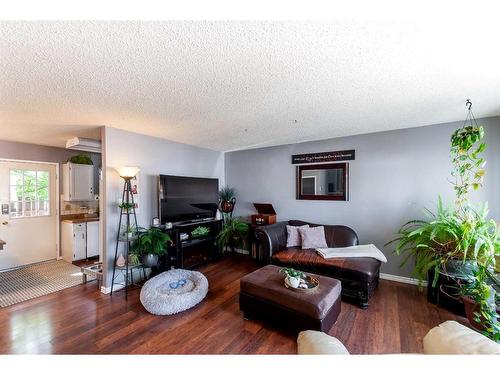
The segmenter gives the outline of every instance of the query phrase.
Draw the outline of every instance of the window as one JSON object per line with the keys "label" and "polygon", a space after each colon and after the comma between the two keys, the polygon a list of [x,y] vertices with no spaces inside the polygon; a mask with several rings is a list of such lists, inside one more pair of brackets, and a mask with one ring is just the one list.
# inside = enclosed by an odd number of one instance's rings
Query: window
{"label": "window", "polygon": [[10,214],[11,218],[33,217],[40,216],[46,216],[50,215],[49,186],[49,171],[10,170]]}

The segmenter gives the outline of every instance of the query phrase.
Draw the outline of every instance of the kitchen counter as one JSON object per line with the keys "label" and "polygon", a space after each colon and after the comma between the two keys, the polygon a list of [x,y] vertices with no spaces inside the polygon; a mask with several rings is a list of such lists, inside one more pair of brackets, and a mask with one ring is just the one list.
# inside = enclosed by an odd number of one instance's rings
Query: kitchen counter
{"label": "kitchen counter", "polygon": [[70,214],[66,215],[61,215],[60,217],[60,221],[62,222],[78,224],[80,223],[91,222],[99,221],[99,217],[98,215],[88,214]]}
{"label": "kitchen counter", "polygon": [[94,222],[99,221],[99,217],[95,218],[88,218],[70,219],[64,219],[60,221],[62,222],[72,223],[75,224],[89,222]]}

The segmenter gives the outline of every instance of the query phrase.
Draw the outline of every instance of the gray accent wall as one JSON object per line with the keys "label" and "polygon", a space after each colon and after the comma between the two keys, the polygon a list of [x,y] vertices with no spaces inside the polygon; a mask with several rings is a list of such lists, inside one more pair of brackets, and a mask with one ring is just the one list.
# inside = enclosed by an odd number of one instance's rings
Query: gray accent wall
{"label": "gray accent wall", "polygon": [[[382,273],[410,277],[410,267],[399,268],[401,258],[392,253],[393,246],[385,247],[385,243],[395,237],[396,230],[408,220],[423,217],[424,206],[434,210],[439,193],[445,201],[452,204],[454,195],[452,187],[449,181],[451,168],[449,154],[450,137],[453,131],[462,126],[461,122],[428,126],[273,147],[230,152],[225,154],[225,172],[227,184],[237,189],[238,197],[235,216],[246,216],[255,212],[252,203],[273,203],[278,215],[278,220],[298,219],[323,224],[343,224],[351,227],[357,232],[362,244],[373,243],[386,254],[389,263],[382,265]],[[291,164],[291,154],[356,149],[356,160],[350,162],[350,193],[348,202],[296,200],[296,177],[295,166]],[[473,194],[473,201],[489,201],[492,218],[500,222],[500,117],[479,119],[479,123],[485,126],[488,148],[485,154],[488,163],[484,188]]]}
{"label": "gray accent wall", "polygon": [[110,287],[119,220],[119,210],[118,205],[121,200],[123,181],[114,168],[128,165],[140,167],[138,186],[139,190],[139,198],[137,216],[139,226],[147,227],[151,226],[152,218],[157,216],[158,205],[157,198],[157,175],[164,174],[186,176],[219,178],[219,186],[224,185],[224,154],[220,152],[183,144],[149,136],[142,135],[107,127],[104,130],[104,139],[103,146],[105,150],[103,162],[105,166],[104,181],[106,191],[105,202],[105,216],[103,222],[106,229],[104,267],[107,271],[105,286]]}

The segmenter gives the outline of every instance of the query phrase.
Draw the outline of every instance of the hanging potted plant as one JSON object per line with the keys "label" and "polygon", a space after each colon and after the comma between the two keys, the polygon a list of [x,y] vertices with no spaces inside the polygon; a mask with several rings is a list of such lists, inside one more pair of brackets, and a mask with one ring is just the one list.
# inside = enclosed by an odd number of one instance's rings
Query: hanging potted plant
{"label": "hanging potted plant", "polygon": [[229,213],[233,211],[236,200],[236,192],[234,188],[231,188],[226,186],[222,188],[219,192],[219,202],[220,208],[223,213]]}
{"label": "hanging potted plant", "polygon": [[153,227],[147,230],[141,231],[138,236],[136,241],[132,245],[131,249],[133,253],[140,257],[142,264],[146,267],[150,267],[157,266],[159,262],[159,257],[164,255],[166,252],[171,239],[169,235],[163,232],[161,229]]}

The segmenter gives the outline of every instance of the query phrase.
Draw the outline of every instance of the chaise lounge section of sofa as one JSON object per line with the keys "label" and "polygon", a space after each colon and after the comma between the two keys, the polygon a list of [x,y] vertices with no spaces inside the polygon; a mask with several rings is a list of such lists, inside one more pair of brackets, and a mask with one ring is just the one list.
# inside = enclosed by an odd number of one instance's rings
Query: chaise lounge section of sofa
{"label": "chaise lounge section of sofa", "polygon": [[[286,247],[287,241],[287,225],[299,226],[303,225],[318,226],[320,225],[297,220],[282,221],[272,225],[259,227],[255,230],[255,234],[261,244],[265,263],[285,267],[291,267],[305,272],[309,272],[331,277],[340,280],[342,285],[342,299],[358,304],[362,308],[367,308],[371,297],[378,284],[381,262],[372,258],[347,258],[325,259],[318,255],[314,249],[302,249],[298,247]],[[359,245],[358,237],[354,230],[346,226],[338,225],[324,225],[326,241],[329,247],[344,247]]]}

